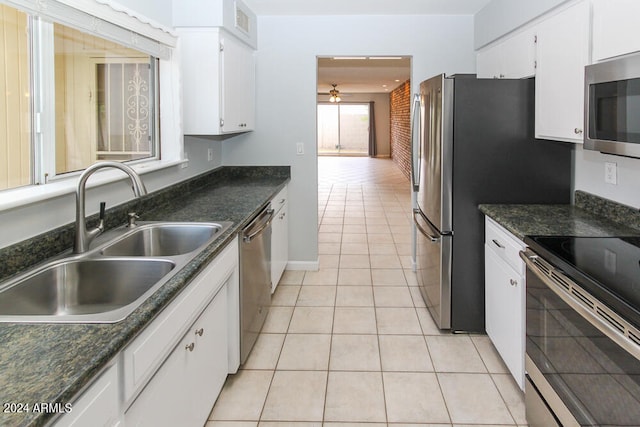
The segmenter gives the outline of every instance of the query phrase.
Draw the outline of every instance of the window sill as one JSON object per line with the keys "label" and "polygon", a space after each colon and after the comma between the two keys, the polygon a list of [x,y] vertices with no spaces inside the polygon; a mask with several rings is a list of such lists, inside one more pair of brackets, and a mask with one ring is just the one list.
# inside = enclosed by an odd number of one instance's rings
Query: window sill
{"label": "window sill", "polygon": [[[9,190],[0,191],[0,211],[8,210],[62,196],[75,193],[77,186],[80,171],[63,178],[57,179],[44,185],[32,185]],[[128,178],[122,171],[111,169],[105,169],[95,173],[87,183],[87,188],[91,188],[100,186]],[[143,175],[152,172],[173,167],[188,162],[187,158],[184,160],[178,160],[156,161],[136,164],[131,166],[138,174]]]}

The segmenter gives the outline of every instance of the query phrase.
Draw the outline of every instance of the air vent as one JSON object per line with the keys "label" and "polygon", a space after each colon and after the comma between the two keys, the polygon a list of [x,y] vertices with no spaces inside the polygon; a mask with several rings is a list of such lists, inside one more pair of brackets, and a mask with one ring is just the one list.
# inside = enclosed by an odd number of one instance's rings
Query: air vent
{"label": "air vent", "polygon": [[540,262],[542,261],[538,258],[534,260],[534,261],[537,267],[546,274],[549,275],[550,275],[551,271],[547,264],[542,262]]}
{"label": "air vent", "polygon": [[550,273],[550,276],[560,285],[564,287],[566,291],[570,291],[571,287],[571,284],[564,279],[564,278],[554,271]]}
{"label": "air vent", "polygon": [[242,10],[240,8],[237,4],[236,7],[236,28],[243,30],[247,35],[250,31],[250,19],[248,15]]}
{"label": "air vent", "polygon": [[583,303],[593,310],[595,306],[594,302],[591,298],[574,287],[572,287],[571,292],[575,297],[580,299]]}
{"label": "air vent", "polygon": [[640,346],[640,335],[638,335],[634,332],[633,331],[629,331],[628,336],[631,341]]}
{"label": "air vent", "polygon": [[596,312],[600,317],[606,321],[613,327],[619,331],[624,334],[625,332],[625,328],[623,324],[618,321],[612,316],[608,313],[604,311],[601,307],[597,307]]}

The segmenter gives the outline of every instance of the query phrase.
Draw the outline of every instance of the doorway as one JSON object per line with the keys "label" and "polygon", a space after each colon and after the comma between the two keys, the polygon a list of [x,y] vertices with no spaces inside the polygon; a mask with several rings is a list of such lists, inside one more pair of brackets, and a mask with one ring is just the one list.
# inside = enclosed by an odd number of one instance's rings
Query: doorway
{"label": "doorway", "polygon": [[371,110],[369,103],[319,103],[317,107],[317,133],[318,155],[361,156],[370,155]]}
{"label": "doorway", "polygon": [[336,56],[336,57],[317,57],[317,141],[317,156],[329,156],[389,158],[395,163],[402,162],[409,150],[410,141],[406,138],[409,133],[411,56]]}

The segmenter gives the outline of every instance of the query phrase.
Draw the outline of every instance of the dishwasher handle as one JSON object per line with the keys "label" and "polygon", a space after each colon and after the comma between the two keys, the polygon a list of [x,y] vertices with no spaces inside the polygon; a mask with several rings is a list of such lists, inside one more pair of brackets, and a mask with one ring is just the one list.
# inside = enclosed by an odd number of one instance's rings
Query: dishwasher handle
{"label": "dishwasher handle", "polygon": [[274,216],[274,209],[268,208],[263,210],[261,214],[251,222],[248,226],[243,229],[243,241],[247,243],[251,242],[254,238],[261,234],[267,227],[269,227]]}

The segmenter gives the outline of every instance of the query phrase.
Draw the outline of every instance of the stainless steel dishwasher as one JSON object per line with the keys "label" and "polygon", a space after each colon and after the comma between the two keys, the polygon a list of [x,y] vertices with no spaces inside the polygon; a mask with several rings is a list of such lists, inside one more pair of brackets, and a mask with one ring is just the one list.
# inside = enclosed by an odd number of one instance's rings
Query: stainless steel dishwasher
{"label": "stainless steel dishwasher", "polygon": [[271,301],[271,224],[274,212],[269,203],[242,231],[242,241],[240,247],[240,260],[241,264],[240,275],[240,345],[241,365],[245,362],[261,330],[270,307]]}

